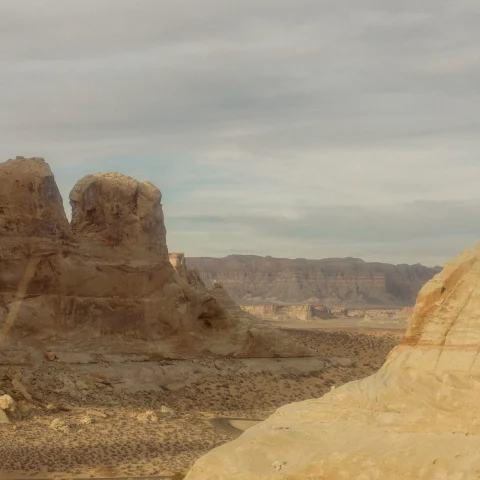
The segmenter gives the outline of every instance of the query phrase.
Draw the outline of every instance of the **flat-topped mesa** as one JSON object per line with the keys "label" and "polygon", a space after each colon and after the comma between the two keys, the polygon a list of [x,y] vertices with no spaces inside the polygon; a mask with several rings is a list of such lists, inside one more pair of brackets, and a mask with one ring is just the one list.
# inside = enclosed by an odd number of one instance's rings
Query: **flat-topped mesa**
{"label": "flat-topped mesa", "polygon": [[162,196],[160,190],[149,182],[140,182],[128,176],[119,173],[112,172],[87,175],[77,182],[69,196],[72,209],[72,228],[75,234],[96,238],[105,244],[113,246],[124,245],[137,245],[144,246],[159,253],[162,259],[167,260],[168,256],[164,218],[161,202]]}
{"label": "flat-topped mesa", "polygon": [[0,235],[18,235],[28,237],[62,237],[70,234],[70,227],[64,211],[62,198],[55,182],[54,176],[49,166],[43,158],[37,157],[32,158],[16,157],[0,164]]}

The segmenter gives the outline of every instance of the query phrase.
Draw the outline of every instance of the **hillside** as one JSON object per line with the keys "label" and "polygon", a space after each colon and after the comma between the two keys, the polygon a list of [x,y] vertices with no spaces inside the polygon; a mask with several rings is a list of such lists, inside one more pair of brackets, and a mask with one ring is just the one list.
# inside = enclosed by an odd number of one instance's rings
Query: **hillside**
{"label": "hillside", "polygon": [[368,263],[358,258],[331,258],[318,260],[298,259],[289,259],[243,255],[231,255],[224,258],[196,257],[187,258],[190,268],[196,268],[204,282],[209,284],[216,280],[220,281],[236,302],[244,304],[269,303],[319,303],[329,306],[406,306],[413,305],[420,288],[436,274],[440,272],[440,267],[431,268],[420,265],[395,265],[383,263]]}

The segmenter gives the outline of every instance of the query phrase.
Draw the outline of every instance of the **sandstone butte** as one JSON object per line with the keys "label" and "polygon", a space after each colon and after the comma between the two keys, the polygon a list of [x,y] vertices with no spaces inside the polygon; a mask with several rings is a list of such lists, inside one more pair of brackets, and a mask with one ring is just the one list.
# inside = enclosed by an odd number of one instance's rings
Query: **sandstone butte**
{"label": "sandstone butte", "polygon": [[[282,332],[259,324],[250,316],[231,311],[228,294],[214,296],[203,284],[195,271],[187,271],[183,255],[169,256],[160,191],[149,182],[142,182],[118,173],[100,173],[88,175],[77,182],[69,195],[73,220],[68,221],[61,196],[50,168],[43,158],[17,158],[0,164],[0,343],[4,352],[8,346],[23,345],[38,349],[54,340],[67,339],[66,348],[87,348],[90,343],[102,344],[104,348],[121,348],[123,338],[130,339],[129,348],[135,351],[174,352],[189,355],[215,355],[295,356],[309,353],[290,341]],[[102,343],[103,336],[110,339]]]}
{"label": "sandstone butte", "polygon": [[473,249],[464,251],[421,289],[404,339],[389,355],[383,367],[370,377],[343,385],[320,398],[287,405],[277,410],[270,418],[246,431],[237,440],[219,447],[199,459],[187,475],[185,480],[351,480],[467,480],[480,479],[480,245]]}

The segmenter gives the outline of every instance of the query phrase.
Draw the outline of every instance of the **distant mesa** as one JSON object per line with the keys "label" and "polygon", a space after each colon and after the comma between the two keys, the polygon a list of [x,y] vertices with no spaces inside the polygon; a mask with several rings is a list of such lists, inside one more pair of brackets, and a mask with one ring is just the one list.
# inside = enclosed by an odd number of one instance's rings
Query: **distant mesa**
{"label": "distant mesa", "polygon": [[204,282],[209,284],[215,281],[223,282],[228,292],[237,303],[246,305],[265,304],[319,304],[328,307],[345,307],[360,308],[364,307],[399,308],[413,305],[420,288],[442,268],[431,268],[420,265],[393,265],[373,262],[369,263],[357,258],[332,258],[317,260],[275,258],[249,255],[231,255],[223,258],[196,257],[187,259],[190,266],[197,269]]}

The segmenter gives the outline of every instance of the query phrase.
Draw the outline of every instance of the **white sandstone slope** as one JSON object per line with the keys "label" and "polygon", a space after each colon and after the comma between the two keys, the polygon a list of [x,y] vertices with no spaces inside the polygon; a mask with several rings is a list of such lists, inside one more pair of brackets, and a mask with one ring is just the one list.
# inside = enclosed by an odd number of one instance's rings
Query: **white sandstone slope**
{"label": "white sandstone slope", "polygon": [[236,440],[220,447],[198,460],[185,480],[341,480],[424,480],[461,480],[480,479],[480,246],[464,251],[421,289],[404,341],[392,351],[383,367],[375,374],[363,380],[348,383],[320,398],[284,406],[264,422],[248,430]]}

